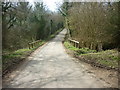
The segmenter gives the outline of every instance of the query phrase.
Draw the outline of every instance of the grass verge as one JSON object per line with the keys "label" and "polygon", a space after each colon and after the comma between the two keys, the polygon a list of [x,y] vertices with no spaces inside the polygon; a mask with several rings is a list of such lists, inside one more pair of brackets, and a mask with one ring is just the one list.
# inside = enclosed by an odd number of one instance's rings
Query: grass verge
{"label": "grass verge", "polygon": [[3,77],[8,73],[12,71],[13,71],[13,70],[20,62],[24,61],[27,56],[28,56],[39,47],[41,46],[46,42],[50,40],[56,36],[58,33],[59,35],[59,32],[63,30],[62,28],[58,30],[44,41],[42,41],[35,47],[30,49],[26,48],[17,50],[13,52],[7,51],[6,50],[2,52],[4,53],[2,56],[2,71]]}
{"label": "grass verge", "polygon": [[68,42],[66,41],[65,40],[64,45],[65,47],[70,50],[74,51],[74,55],[81,60],[82,60],[91,64],[95,66],[97,66],[108,69],[113,69],[118,70],[118,60],[120,60],[118,57],[118,51],[114,49],[113,50],[109,50],[98,52],[95,50],[91,50],[87,48],[80,48],[80,49],[75,47]]}
{"label": "grass verge", "polygon": [[11,71],[11,69],[13,69],[16,64],[17,66],[20,62],[24,61],[27,56],[28,56],[39,47],[43,45],[45,42],[46,41],[42,41],[35,47],[30,49],[26,48],[17,50],[16,51],[5,54],[2,55],[2,66],[3,78],[5,74]]}

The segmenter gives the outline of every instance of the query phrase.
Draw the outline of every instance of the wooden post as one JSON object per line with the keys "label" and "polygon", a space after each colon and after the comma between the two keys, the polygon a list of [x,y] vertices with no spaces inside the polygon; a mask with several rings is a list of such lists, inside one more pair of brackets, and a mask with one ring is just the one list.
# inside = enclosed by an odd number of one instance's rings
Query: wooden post
{"label": "wooden post", "polygon": [[90,49],[93,49],[93,42],[91,42],[90,47]]}
{"label": "wooden post", "polygon": [[33,44],[31,44],[32,46],[33,49]]}
{"label": "wooden post", "polygon": [[28,46],[30,50],[30,44],[28,42]]}
{"label": "wooden post", "polygon": [[75,40],[69,39],[68,38],[69,41],[74,47],[79,48],[79,42]]}
{"label": "wooden post", "polygon": [[80,42],[78,45],[79,50],[81,47]]}
{"label": "wooden post", "polygon": [[29,49],[33,48],[39,44],[40,40],[39,40],[29,43],[28,44]]}
{"label": "wooden post", "polygon": [[79,44],[78,42],[77,48],[79,48]]}

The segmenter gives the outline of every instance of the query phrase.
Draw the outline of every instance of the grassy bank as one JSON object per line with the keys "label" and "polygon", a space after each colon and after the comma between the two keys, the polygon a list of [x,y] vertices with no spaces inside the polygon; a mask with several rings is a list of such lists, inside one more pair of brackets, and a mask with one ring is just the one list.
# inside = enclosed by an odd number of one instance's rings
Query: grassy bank
{"label": "grassy bank", "polygon": [[9,73],[9,70],[22,61],[26,59],[25,58],[31,54],[32,52],[45,43],[45,41],[40,41],[42,42],[38,43],[39,44],[35,47],[30,49],[28,48],[20,49],[13,52],[7,52],[7,54],[3,54],[2,57],[2,67],[3,75],[7,73],[8,71]]}
{"label": "grassy bank", "polygon": [[91,50],[87,48],[80,48],[80,49],[75,47],[68,42],[66,42],[68,41],[64,42],[64,46],[68,49],[73,51],[75,56],[79,58],[81,60],[85,60],[83,61],[87,62],[91,64],[95,64],[95,66],[103,67],[107,68],[105,67],[109,68],[118,69],[118,63],[119,57],[118,59],[118,54],[117,50],[113,49],[114,50],[109,50],[98,52],[95,50]]}
{"label": "grassy bank", "polygon": [[4,76],[7,72],[8,72],[14,69],[16,65],[17,66],[20,62],[24,61],[27,56],[28,56],[39,47],[43,45],[44,44],[46,44],[44,43],[50,40],[56,36],[61,30],[62,32],[62,29],[60,29],[58,30],[47,39],[43,41],[42,39],[41,43],[40,41],[36,47],[30,49],[28,48],[19,49],[15,51],[10,52],[12,51],[3,51],[2,60],[2,70]]}

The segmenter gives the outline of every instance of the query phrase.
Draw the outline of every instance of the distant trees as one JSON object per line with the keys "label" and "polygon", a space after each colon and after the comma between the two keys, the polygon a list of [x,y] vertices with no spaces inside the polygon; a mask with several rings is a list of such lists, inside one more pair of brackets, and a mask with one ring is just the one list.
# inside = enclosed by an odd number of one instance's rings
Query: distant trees
{"label": "distant trees", "polygon": [[53,13],[46,9],[43,3],[41,2],[37,3],[36,2],[34,7],[33,7],[29,5],[29,2],[2,2],[2,32],[3,40],[2,47],[3,45],[3,50],[15,50],[21,48],[27,47],[28,42],[29,42],[40,39],[44,39],[48,38],[51,34],[55,33],[59,28],[63,27],[63,20],[62,16],[61,16],[56,12],[57,13]]}
{"label": "distant trees", "polygon": [[79,41],[81,47],[87,47],[91,49],[98,49],[96,50],[101,51],[102,49],[113,48],[118,46],[115,41],[115,38],[118,31],[119,30],[118,25],[119,25],[118,18],[118,3],[116,2],[97,2],[88,2],[90,3],[84,2],[72,2],[67,6],[69,6],[67,18],[68,18],[69,28],[71,35],[72,38]]}
{"label": "distant trees", "polygon": [[[65,2],[59,10],[60,12],[54,13],[53,13],[46,9],[43,3],[42,2],[36,3],[35,3],[34,7],[30,6],[28,2],[2,2],[2,25],[3,49],[7,49],[14,50],[20,48],[26,47],[28,42],[29,42],[40,39],[44,39],[48,38],[51,34],[55,33],[59,28],[63,27],[63,21],[65,20],[66,27],[69,28],[70,32],[70,36],[74,39],[79,41],[81,47],[87,47],[92,49],[96,49],[100,51],[103,49],[112,48],[119,46],[119,40],[118,38],[120,34],[119,33],[119,12],[118,7],[119,7],[117,2],[90,2],[89,3],[85,2]],[[65,19],[59,14],[61,13],[65,18]]]}

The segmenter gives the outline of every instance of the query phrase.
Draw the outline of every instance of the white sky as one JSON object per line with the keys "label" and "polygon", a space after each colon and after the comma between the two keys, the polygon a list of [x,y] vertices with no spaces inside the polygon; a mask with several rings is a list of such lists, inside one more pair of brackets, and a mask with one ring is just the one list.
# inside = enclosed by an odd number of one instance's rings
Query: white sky
{"label": "white sky", "polygon": [[32,4],[35,2],[43,1],[45,5],[50,9],[48,10],[55,11],[56,11],[58,6],[63,3],[61,2],[64,0],[27,0]]}

